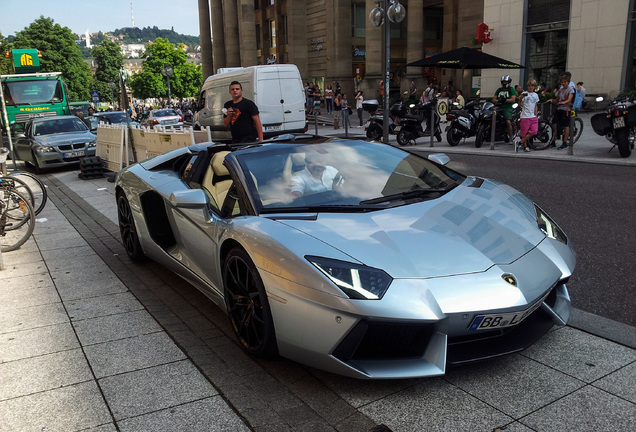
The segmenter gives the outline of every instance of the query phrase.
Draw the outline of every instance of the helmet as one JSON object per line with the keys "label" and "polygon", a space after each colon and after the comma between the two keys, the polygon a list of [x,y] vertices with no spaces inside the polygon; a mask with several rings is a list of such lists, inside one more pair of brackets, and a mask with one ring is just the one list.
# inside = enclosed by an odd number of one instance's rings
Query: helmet
{"label": "helmet", "polygon": [[505,75],[501,77],[501,82],[503,86],[509,85],[512,81],[511,77],[509,75]]}

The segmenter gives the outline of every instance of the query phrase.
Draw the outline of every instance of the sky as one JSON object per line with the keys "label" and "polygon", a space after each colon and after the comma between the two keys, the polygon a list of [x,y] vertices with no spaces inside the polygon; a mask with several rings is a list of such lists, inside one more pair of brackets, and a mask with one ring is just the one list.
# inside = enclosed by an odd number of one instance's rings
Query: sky
{"label": "sky", "polygon": [[[71,29],[74,33],[83,34],[88,29],[90,33],[111,31],[120,28],[132,26],[131,13],[131,0],[0,0],[0,33],[5,37],[16,34],[41,16],[53,19],[55,23]],[[173,29],[178,33],[195,36],[199,36],[198,5],[198,0],[132,0],[134,21],[135,26],[139,28],[156,26],[161,29]]]}

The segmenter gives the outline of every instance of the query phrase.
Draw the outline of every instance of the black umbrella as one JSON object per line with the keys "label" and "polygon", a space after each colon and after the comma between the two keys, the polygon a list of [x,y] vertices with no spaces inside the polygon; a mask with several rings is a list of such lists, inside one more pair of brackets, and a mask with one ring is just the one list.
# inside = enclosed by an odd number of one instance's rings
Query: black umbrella
{"label": "black umbrella", "polygon": [[420,67],[436,67],[460,69],[492,69],[496,68],[507,69],[516,69],[526,67],[509,61],[468,47],[463,47],[442,53],[423,59],[407,64],[407,66]]}

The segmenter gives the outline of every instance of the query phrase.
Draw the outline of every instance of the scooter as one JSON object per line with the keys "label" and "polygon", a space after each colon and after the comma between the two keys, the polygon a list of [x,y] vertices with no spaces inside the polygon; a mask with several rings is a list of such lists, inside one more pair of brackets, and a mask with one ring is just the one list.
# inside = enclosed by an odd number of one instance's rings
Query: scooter
{"label": "scooter", "polygon": [[476,99],[470,101],[461,109],[449,111],[446,115],[447,121],[451,122],[446,128],[447,135],[446,133],[447,141],[450,146],[457,146],[461,140],[477,135],[478,125],[478,111],[482,103],[480,100]]}
{"label": "scooter", "polygon": [[484,142],[488,142],[491,140],[492,118],[493,113],[496,109],[495,141],[505,141],[509,140],[508,134],[507,123],[503,115],[503,111],[501,108],[501,103],[496,104],[496,105],[491,102],[485,102],[479,112],[479,117],[475,143],[475,148],[480,148]]}
{"label": "scooter", "polygon": [[[377,100],[369,100],[363,102],[363,109],[371,114],[370,119],[365,124],[366,137],[371,140],[380,141],[382,140],[384,135],[383,130],[384,119],[382,110],[378,110],[378,106],[379,104]],[[398,124],[395,118],[391,113],[388,118],[388,130],[389,134],[395,134],[395,128]],[[390,114],[396,105],[401,105],[401,101],[390,109]]]}
{"label": "scooter", "polygon": [[[594,114],[591,118],[591,123],[594,130],[598,135],[604,136],[618,148],[621,157],[629,157],[634,149],[634,142],[636,139],[636,103],[624,95],[622,95],[611,101],[608,106],[605,113]],[[598,97],[597,102],[603,101],[603,97]]]}
{"label": "scooter", "polygon": [[[399,124],[395,129],[397,136],[397,143],[401,146],[416,143],[416,139],[420,137],[431,136],[430,116],[433,115],[433,134],[439,143],[442,140],[440,122],[440,116],[436,108],[438,100],[434,98],[430,101],[422,104],[412,105],[410,107],[413,113],[409,113],[403,108],[401,113],[397,113],[400,120]],[[424,122],[425,128],[422,127]]]}

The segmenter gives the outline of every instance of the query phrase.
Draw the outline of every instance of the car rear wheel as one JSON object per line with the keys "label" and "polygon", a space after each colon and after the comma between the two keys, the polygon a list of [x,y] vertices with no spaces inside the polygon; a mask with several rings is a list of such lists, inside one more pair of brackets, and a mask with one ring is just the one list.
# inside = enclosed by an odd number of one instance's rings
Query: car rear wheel
{"label": "car rear wheel", "polygon": [[223,268],[223,276],[226,307],[233,330],[243,349],[250,354],[259,357],[271,357],[277,354],[274,326],[266,293],[261,279],[256,268],[246,252],[241,247],[235,247],[229,253],[225,260]]}
{"label": "car rear wheel", "polygon": [[117,201],[118,217],[120,233],[125,250],[130,258],[135,261],[144,261],[145,255],[140,244],[132,212],[128,201],[123,192],[118,195]]}

